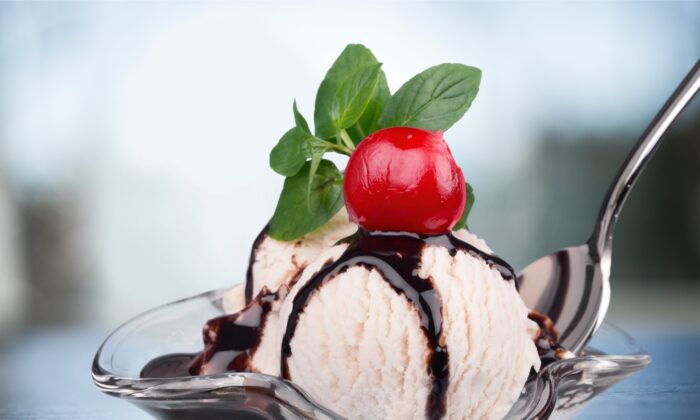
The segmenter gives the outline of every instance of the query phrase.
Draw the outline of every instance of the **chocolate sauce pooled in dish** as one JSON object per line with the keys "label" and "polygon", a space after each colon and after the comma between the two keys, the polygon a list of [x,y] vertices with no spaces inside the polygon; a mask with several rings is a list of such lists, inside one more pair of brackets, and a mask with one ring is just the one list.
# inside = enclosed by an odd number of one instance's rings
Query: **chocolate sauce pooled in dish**
{"label": "chocolate sauce pooled in dish", "polygon": [[276,292],[271,292],[265,286],[252,302],[236,313],[215,318],[206,322],[203,329],[204,352],[192,354],[173,354],[157,357],[146,364],[139,374],[141,378],[168,378],[214,374],[228,372],[252,372],[256,371],[251,365],[251,360],[261,343],[263,331],[274,302],[286,295],[287,291],[286,287]]}
{"label": "chocolate sauce pooled in dish", "polygon": [[139,376],[142,378],[171,378],[192,376],[190,368],[194,360],[199,357],[199,354],[191,354],[184,353],[180,354],[171,354],[158,357],[148,362],[142,369]]}
{"label": "chocolate sauce pooled in dish", "polygon": [[513,269],[504,261],[498,257],[484,252],[449,233],[441,235],[420,235],[408,233],[371,232],[360,229],[358,233],[343,241],[349,243],[348,248],[337,260],[326,264],[303,286],[294,299],[292,309],[282,343],[281,372],[283,378],[290,379],[288,359],[292,354],[291,343],[300,317],[314,292],[338,275],[355,266],[362,266],[370,270],[377,270],[385,281],[398,293],[404,296],[418,312],[421,323],[421,328],[427,339],[429,348],[428,365],[428,373],[433,383],[426,406],[426,416],[431,419],[438,419],[444,416],[446,409],[446,396],[449,378],[449,355],[447,347],[441,341],[443,325],[442,314],[442,298],[430,279],[422,279],[418,274],[423,249],[427,246],[440,246],[446,248],[453,257],[459,251],[463,251],[482,260],[498,270],[504,280],[509,281],[516,279]]}

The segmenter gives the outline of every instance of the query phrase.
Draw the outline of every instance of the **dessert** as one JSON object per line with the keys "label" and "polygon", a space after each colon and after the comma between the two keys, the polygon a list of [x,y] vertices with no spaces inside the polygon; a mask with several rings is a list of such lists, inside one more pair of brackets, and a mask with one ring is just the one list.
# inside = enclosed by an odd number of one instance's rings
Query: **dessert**
{"label": "dessert", "polygon": [[[208,321],[203,329],[204,351],[194,357],[153,361],[141,372],[144,377],[215,374],[231,371],[264,373],[292,381],[323,405],[348,418],[503,418],[517,399],[529,376],[544,363],[566,355],[556,342],[556,333],[543,315],[529,313],[518,293],[514,270],[465,226],[474,197],[442,134],[465,114],[479,89],[480,70],[459,64],[441,64],[418,74],[391,96],[380,65],[366,47],[349,45],[330,69],[317,93],[314,134],[294,103],[295,126],[285,134],[270,155],[270,166],[286,178],[275,214],[253,244],[246,284],[233,288],[223,302],[230,314]],[[322,155],[332,151],[350,156],[344,174]]]}

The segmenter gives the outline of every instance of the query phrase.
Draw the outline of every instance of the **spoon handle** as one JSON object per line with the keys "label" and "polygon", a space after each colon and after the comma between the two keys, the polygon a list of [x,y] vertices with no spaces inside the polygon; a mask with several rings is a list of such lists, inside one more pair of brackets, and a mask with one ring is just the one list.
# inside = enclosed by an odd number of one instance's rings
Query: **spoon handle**
{"label": "spoon handle", "polygon": [[643,134],[624,162],[609,189],[600,211],[594,232],[589,241],[590,245],[595,246],[596,255],[602,256],[610,253],[612,244],[612,237],[619,213],[631,188],[657,148],[664,133],[679,114],[700,89],[700,60],[698,60],[685,78],[675,90]]}

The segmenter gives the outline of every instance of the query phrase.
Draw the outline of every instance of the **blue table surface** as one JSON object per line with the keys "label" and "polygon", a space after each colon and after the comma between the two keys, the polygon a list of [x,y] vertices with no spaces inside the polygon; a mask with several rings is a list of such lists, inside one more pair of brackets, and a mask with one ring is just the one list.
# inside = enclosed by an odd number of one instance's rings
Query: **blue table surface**
{"label": "blue table surface", "polygon": [[[92,384],[90,370],[93,354],[106,334],[104,330],[91,328],[34,331],[0,344],[0,419],[149,419],[147,415],[124,401],[101,394]],[[585,419],[626,418],[637,419],[700,419],[700,333],[687,330],[676,330],[672,332],[662,328],[645,327],[633,332],[640,343],[652,356],[653,362],[647,369],[613,387],[587,407],[578,418]]]}

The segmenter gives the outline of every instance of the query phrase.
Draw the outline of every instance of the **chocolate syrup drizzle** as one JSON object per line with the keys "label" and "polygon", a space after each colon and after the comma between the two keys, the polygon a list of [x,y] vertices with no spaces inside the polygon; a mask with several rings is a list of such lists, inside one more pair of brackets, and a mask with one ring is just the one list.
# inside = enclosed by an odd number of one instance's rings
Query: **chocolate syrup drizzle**
{"label": "chocolate syrup drizzle", "polygon": [[269,226],[269,222],[261,231],[253,242],[250,253],[249,258],[248,266],[246,274],[245,297],[246,304],[250,304],[253,299],[254,280],[253,271],[253,267],[256,260],[258,250],[262,242],[268,237],[270,225]]}
{"label": "chocolate syrup drizzle", "polygon": [[362,266],[369,270],[377,270],[385,281],[398,293],[404,296],[418,312],[421,323],[421,328],[427,338],[429,351],[427,372],[432,380],[432,388],[426,406],[426,416],[431,419],[438,419],[444,416],[446,409],[446,395],[449,379],[449,356],[447,346],[441,342],[443,324],[442,315],[442,299],[431,279],[424,279],[418,276],[422,252],[425,246],[438,246],[446,248],[453,257],[460,250],[483,260],[497,270],[506,281],[516,279],[513,269],[504,261],[498,257],[484,252],[449,233],[442,235],[428,236],[404,233],[370,232],[360,229],[357,233],[343,241],[350,244],[339,258],[324,265],[299,291],[295,297],[282,343],[281,372],[283,378],[290,379],[288,360],[292,354],[291,342],[301,314],[309,302],[314,292],[340,274],[355,266]]}
{"label": "chocolate syrup drizzle", "polygon": [[555,328],[553,323],[549,317],[536,311],[531,311],[527,317],[539,325],[539,331],[538,335],[534,340],[541,362],[541,369],[555,361],[562,359],[567,352],[567,350],[559,344],[559,335]]}
{"label": "chocolate syrup drizzle", "polygon": [[264,286],[261,291],[252,302],[239,312],[210,320],[204,325],[203,334],[205,348],[203,352],[193,360],[189,370],[192,375],[219,373],[230,371],[245,372],[252,371],[250,362],[262,339],[262,334],[267,318],[267,314],[271,311],[273,302],[278,299],[278,292],[271,292]]}

